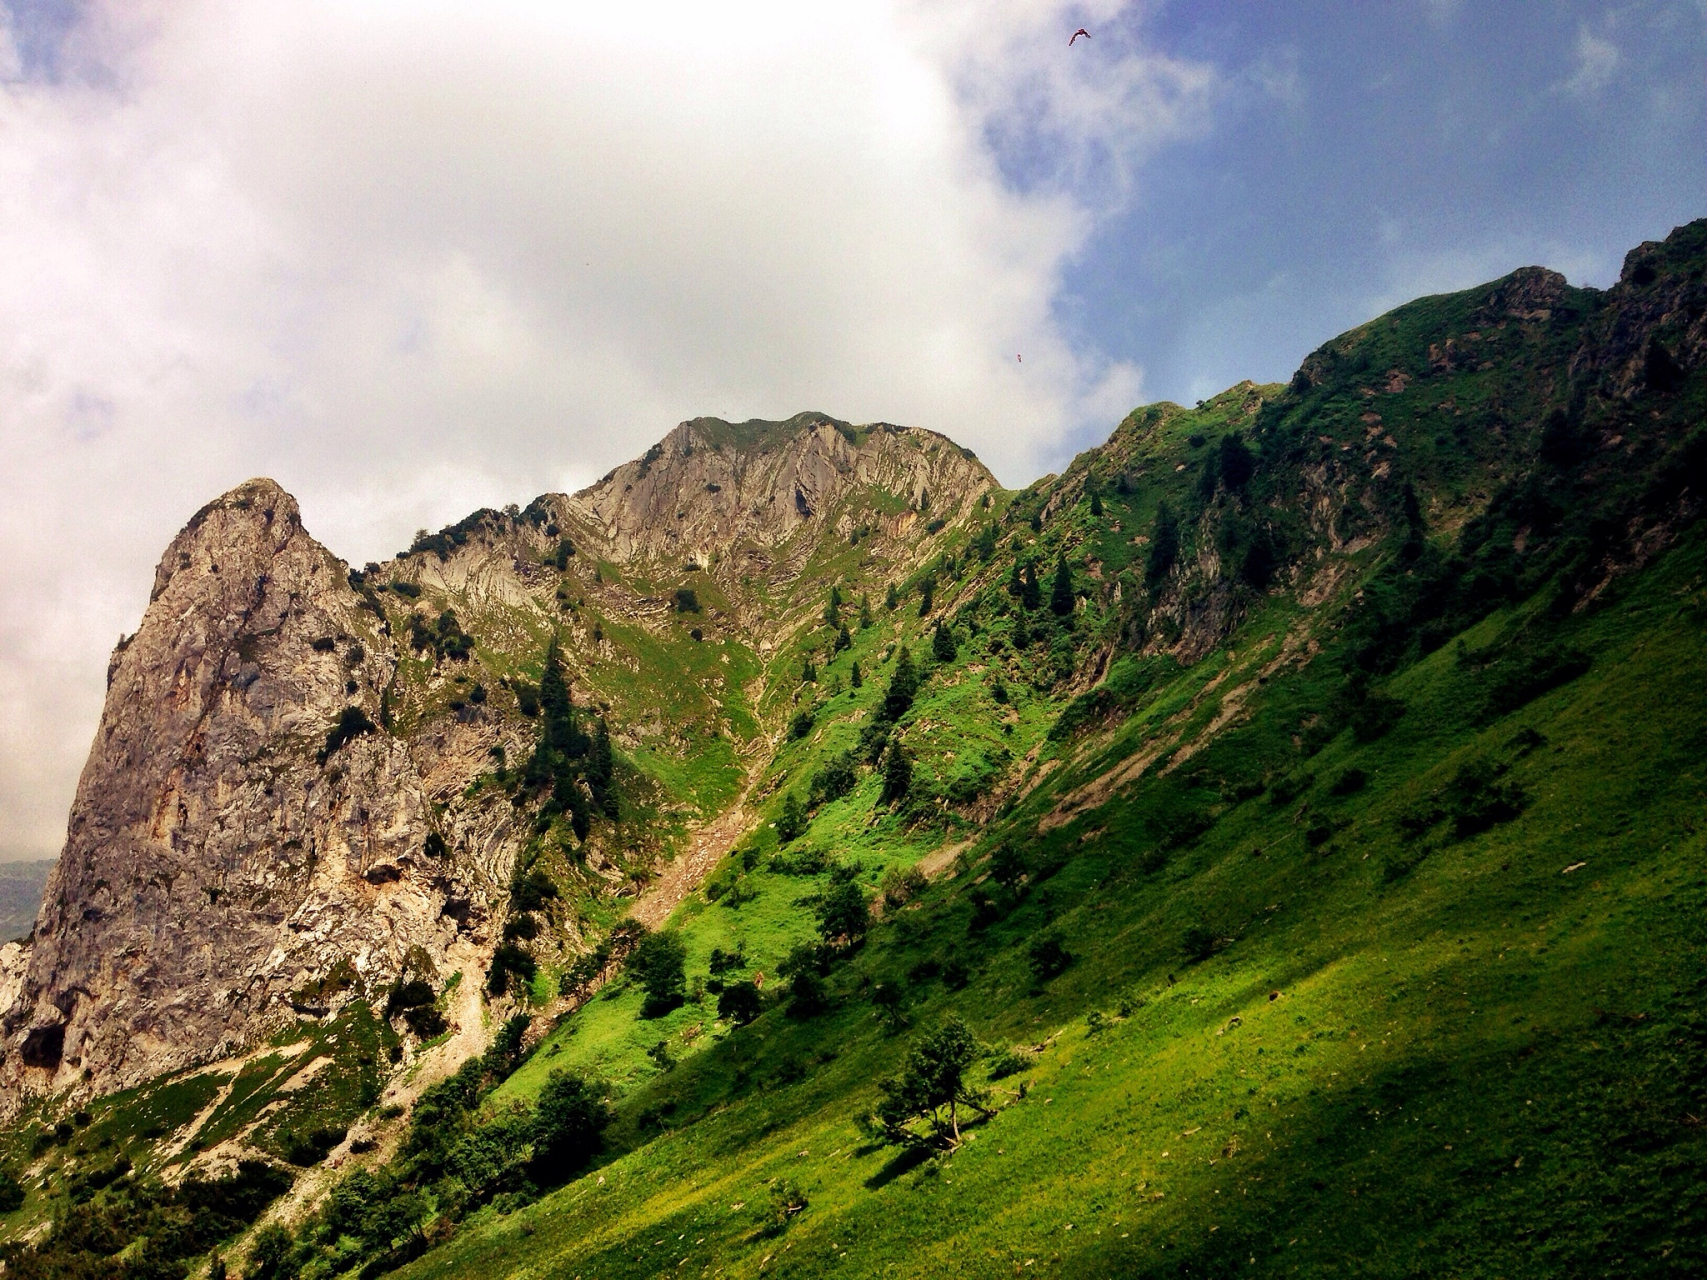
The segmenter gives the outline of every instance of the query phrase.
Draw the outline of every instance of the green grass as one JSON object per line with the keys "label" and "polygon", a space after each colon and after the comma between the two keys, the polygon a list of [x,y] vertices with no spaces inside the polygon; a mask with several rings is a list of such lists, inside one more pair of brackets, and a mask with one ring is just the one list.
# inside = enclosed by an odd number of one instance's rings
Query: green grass
{"label": "green grass", "polygon": [[[838,1008],[802,1025],[775,1011],[660,1074],[635,1060],[661,1025],[637,1022],[632,992],[588,1006],[504,1088],[525,1097],[553,1065],[602,1071],[615,1082],[620,1117],[609,1164],[531,1208],[483,1219],[408,1270],[424,1276],[525,1269],[607,1277],[722,1268],[736,1274],[1005,1275],[1024,1268],[1067,1275],[1233,1273],[1284,1274],[1560,1274],[1593,1255],[1612,1273],[1687,1271],[1702,1265],[1703,1072],[1704,843],[1697,826],[1706,783],[1700,672],[1707,657],[1698,611],[1704,559],[1699,535],[1612,605],[1563,629],[1595,658],[1590,673],[1489,724],[1475,712],[1475,675],[1443,648],[1393,682],[1409,708],[1391,734],[1363,745],[1344,732],[1299,766],[1315,780],[1285,806],[1260,795],[1224,805],[1212,828],[1153,873],[1139,867],[1152,824],[1185,784],[1145,787],[1030,844],[1034,858],[1066,852],[1067,864],[981,935],[965,931],[967,879],[945,881],[837,972]],[[913,1166],[863,1142],[851,1120],[908,1042],[884,1033],[861,994],[862,980],[902,975],[922,957],[970,962],[974,981],[958,994],[932,980],[909,985],[907,1015],[917,1029],[955,1008],[994,1046],[1053,1041],[1020,1076],[1029,1088],[952,1157]],[[1472,758],[1497,760],[1530,798],[1519,818],[1459,841],[1443,827],[1412,840],[1397,823]],[[788,912],[769,887],[738,913],[698,903],[679,919],[695,969],[710,945],[782,946]],[[1216,738],[1189,766],[1206,775],[1265,754],[1317,677],[1307,669],[1266,689],[1250,723]],[[1025,942],[1047,924],[1080,958],[1041,991],[1025,966]],[[784,1233],[766,1233],[767,1182],[782,1176],[800,1183],[812,1203]],[[1183,930],[1200,922],[1231,942],[1202,964],[1181,954]],[[1180,677],[1148,710],[1162,720],[1187,703],[1214,669]],[[1318,849],[1303,839],[1300,808],[1344,824]],[[1332,797],[1328,781],[1355,766],[1373,780],[1354,796]],[[1466,638],[1481,645],[1523,618],[1496,614]],[[860,826],[858,806],[822,817],[838,839]],[[1408,873],[1389,879],[1386,858],[1421,853]]]}

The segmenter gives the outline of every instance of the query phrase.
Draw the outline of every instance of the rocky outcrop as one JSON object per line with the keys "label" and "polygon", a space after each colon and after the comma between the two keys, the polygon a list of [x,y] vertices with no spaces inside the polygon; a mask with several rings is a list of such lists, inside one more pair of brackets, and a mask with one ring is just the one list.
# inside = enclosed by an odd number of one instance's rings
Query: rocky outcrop
{"label": "rocky outcrop", "polygon": [[[741,547],[774,585],[826,538],[870,537],[900,562],[929,553],[914,527],[962,520],[995,480],[970,454],[937,434],[889,426],[855,428],[814,413],[782,423],[685,422],[648,453],[576,496],[547,495],[528,512],[478,512],[433,543],[357,578],[303,529],[295,501],[270,480],[251,480],[202,509],[165,551],[141,628],[113,652],[104,717],[76,794],[63,854],[47,885],[32,944],[0,951],[0,1093],[13,1107],[30,1092],[100,1094],[236,1050],[298,1018],[325,1016],[356,996],[380,996],[405,971],[440,976],[459,932],[488,956],[511,872],[536,823],[521,794],[475,784],[499,759],[524,760],[537,729],[520,708],[509,673],[540,659],[545,637],[558,636],[580,700],[600,702],[597,635],[570,603],[590,596],[603,615],[657,628],[670,616],[669,605],[582,571],[597,561],[712,562]],[[447,605],[478,633],[482,654],[447,654],[417,639]],[[590,874],[621,880],[595,838],[577,851]],[[557,553],[566,537],[585,554],[567,567]],[[772,607],[749,619],[761,633],[779,623]],[[564,919],[558,944],[574,950],[574,922]]]}
{"label": "rocky outcrop", "polygon": [[[65,850],[47,886],[33,945],[5,1021],[3,1080],[10,1093],[77,1086],[93,1093],[123,1087],[246,1041],[263,1029],[319,1008],[346,987],[388,982],[415,951],[441,956],[456,926],[440,914],[448,890],[438,867],[422,853],[431,818],[405,743],[371,730],[393,665],[389,645],[346,581],[344,567],[303,530],[295,501],[269,480],[247,482],[201,510],[166,550],[141,627],[114,655],[103,718],[73,804]],[[347,742],[327,737],[343,716]]]}
{"label": "rocky outcrop", "polygon": [[926,431],[883,424],[857,428],[812,413],[780,423],[729,424],[709,418],[684,421],[641,459],[622,465],[572,500],[603,532],[612,560],[673,556],[702,563],[743,543],[769,548],[785,543],[804,528],[832,526],[855,515],[845,509],[851,498],[887,495],[896,509],[883,516],[884,532],[901,534],[916,521],[959,516],[996,481],[974,456],[945,437]]}

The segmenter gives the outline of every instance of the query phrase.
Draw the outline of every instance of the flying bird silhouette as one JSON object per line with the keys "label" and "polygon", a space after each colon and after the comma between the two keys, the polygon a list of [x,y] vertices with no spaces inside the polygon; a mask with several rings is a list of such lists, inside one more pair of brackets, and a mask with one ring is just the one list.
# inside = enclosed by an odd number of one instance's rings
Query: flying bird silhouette
{"label": "flying bird silhouette", "polygon": [[1077,38],[1081,36],[1090,39],[1090,33],[1085,28],[1079,28],[1069,40],[1069,46],[1076,42]]}

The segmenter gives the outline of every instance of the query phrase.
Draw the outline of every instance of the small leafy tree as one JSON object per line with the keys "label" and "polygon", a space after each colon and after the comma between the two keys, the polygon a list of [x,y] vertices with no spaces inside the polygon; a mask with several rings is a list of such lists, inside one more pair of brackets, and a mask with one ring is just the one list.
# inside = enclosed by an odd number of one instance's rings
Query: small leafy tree
{"label": "small leafy tree", "polygon": [[542,1089],[534,1115],[534,1168],[548,1183],[565,1181],[581,1170],[603,1146],[603,1134],[611,1119],[611,1112],[600,1096],[602,1091],[579,1076],[554,1069]]}
{"label": "small leafy tree", "polygon": [[864,936],[869,926],[869,910],[864,895],[856,881],[846,879],[833,884],[820,896],[816,905],[819,935],[828,945],[843,940],[849,945],[857,944]]}
{"label": "small leafy tree", "polygon": [[1020,883],[1029,873],[1029,866],[1024,854],[1013,844],[1005,842],[994,851],[991,860],[990,877],[1009,891],[1015,891]]}
{"label": "small leafy tree", "polygon": [[725,987],[718,997],[717,1010],[718,1017],[739,1025],[744,1025],[754,1020],[762,1010],[762,999],[759,991],[752,983],[742,980]]}
{"label": "small leafy tree", "polygon": [[1047,932],[1033,941],[1029,949],[1029,962],[1035,979],[1039,982],[1049,981],[1070,966],[1074,958],[1066,949],[1059,935]]}
{"label": "small leafy tree", "polygon": [[686,948],[677,933],[660,931],[646,935],[633,950],[625,963],[647,993],[641,1011],[642,1018],[656,1018],[683,1004],[686,992],[685,966]]}
{"label": "small leafy tree", "polygon": [[805,831],[807,823],[805,809],[797,795],[790,791],[784,798],[781,811],[776,822],[776,828],[779,840],[785,844],[790,843]]}
{"label": "small leafy tree", "polygon": [[987,1118],[995,1113],[986,1106],[987,1092],[971,1088],[964,1079],[966,1071],[981,1055],[981,1048],[964,1021],[952,1014],[910,1050],[901,1074],[880,1083],[881,1100],[875,1112],[863,1119],[865,1130],[881,1140],[895,1145],[952,1150],[961,1143],[960,1110],[965,1107]]}

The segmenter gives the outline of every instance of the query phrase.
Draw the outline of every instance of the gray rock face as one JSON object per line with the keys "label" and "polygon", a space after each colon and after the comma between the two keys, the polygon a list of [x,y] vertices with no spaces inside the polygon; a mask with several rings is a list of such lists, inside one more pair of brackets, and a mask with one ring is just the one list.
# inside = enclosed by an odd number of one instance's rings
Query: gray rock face
{"label": "gray rock face", "polygon": [[419,850],[429,828],[420,782],[405,745],[380,733],[362,733],[321,762],[329,728],[348,706],[376,719],[391,660],[371,616],[361,613],[339,562],[303,531],[295,501],[270,481],[251,481],[203,508],[166,550],[141,628],[114,656],[104,714],[74,802],[65,850],[48,884],[27,966],[6,1020],[5,1086],[55,1090],[81,1082],[94,1092],[124,1087],[230,1046],[324,995],[335,971],[396,972],[413,946],[442,953],[454,926],[439,916],[445,893]]}
{"label": "gray rock face", "polygon": [[842,505],[851,495],[880,492],[894,498],[903,509],[885,519],[885,533],[902,534],[921,517],[953,517],[995,484],[982,464],[947,438],[928,431],[882,425],[857,429],[811,413],[782,423],[732,425],[708,418],[683,422],[643,459],[624,464],[572,501],[605,531],[612,560],[670,556],[705,559],[744,544],[769,548],[785,543],[805,527],[839,520]]}
{"label": "gray rock face", "polygon": [[[414,594],[353,587],[348,568],[304,531],[295,501],[270,480],[252,480],[204,507],[166,549],[140,630],[113,653],[103,718],[76,795],[63,854],[48,881],[31,945],[0,948],[0,1111],[38,1092],[106,1093],[237,1049],[303,1016],[325,1015],[358,994],[379,995],[403,972],[442,973],[459,932],[489,958],[490,928],[534,819],[501,788],[470,786],[498,760],[524,761],[537,731],[505,681],[559,636],[585,704],[601,694],[588,669],[601,641],[567,611],[566,599],[590,589],[552,566],[559,526],[489,511],[450,549],[403,555],[385,573]],[[885,426],[855,429],[815,414],[778,424],[683,423],[652,451],[579,494],[541,499],[592,562],[650,559],[666,570],[722,558],[733,594],[740,570],[760,561],[769,583],[785,582],[819,542],[863,529],[896,564],[929,554],[921,523],[965,517],[995,480],[971,455],[934,433]],[[482,653],[447,660],[389,623],[421,628],[447,600],[478,633]],[[666,626],[669,604],[595,581],[597,605],[640,626]],[[773,605],[753,611],[748,632],[761,637],[780,622]],[[597,849],[581,851],[596,874],[606,874]],[[577,945],[569,922],[559,944]]]}

